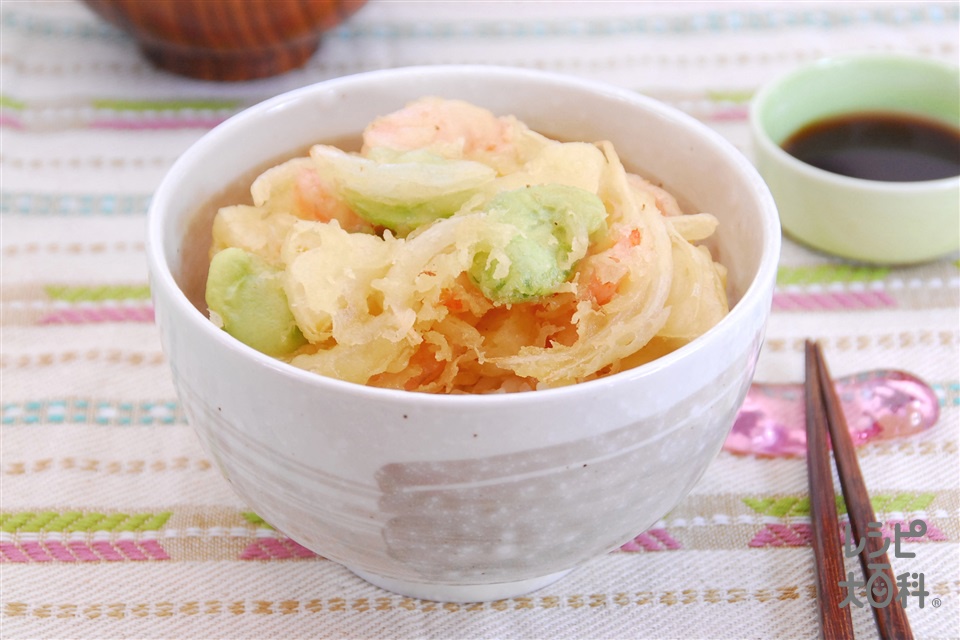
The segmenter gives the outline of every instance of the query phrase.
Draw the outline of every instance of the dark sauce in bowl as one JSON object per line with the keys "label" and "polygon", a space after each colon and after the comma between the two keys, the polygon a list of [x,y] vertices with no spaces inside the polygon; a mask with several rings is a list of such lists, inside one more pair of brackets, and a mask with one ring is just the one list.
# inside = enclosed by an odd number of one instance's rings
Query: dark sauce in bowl
{"label": "dark sauce in bowl", "polygon": [[782,145],[783,149],[803,162],[833,173],[860,179],[894,182],[909,182],[941,179],[960,175],[960,129],[935,121],[905,114],[885,113],[854,113],[821,120],[806,126],[789,137]]}

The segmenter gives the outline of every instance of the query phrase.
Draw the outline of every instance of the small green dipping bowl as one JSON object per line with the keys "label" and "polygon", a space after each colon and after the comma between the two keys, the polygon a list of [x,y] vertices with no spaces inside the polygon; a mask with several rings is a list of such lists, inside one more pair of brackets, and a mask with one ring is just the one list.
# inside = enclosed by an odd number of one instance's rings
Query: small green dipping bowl
{"label": "small green dipping bowl", "polygon": [[812,248],[856,261],[890,265],[918,263],[936,259],[960,251],[960,176],[913,182],[890,182],[853,178],[822,170],[795,158],[780,147],[789,137],[809,124],[837,116],[868,112],[883,112],[925,118],[960,129],[960,74],[957,67],[918,57],[890,54],[862,54],[820,60],[799,68],[762,87],[751,103],[750,120],[756,165],[775,198],[784,232]]}

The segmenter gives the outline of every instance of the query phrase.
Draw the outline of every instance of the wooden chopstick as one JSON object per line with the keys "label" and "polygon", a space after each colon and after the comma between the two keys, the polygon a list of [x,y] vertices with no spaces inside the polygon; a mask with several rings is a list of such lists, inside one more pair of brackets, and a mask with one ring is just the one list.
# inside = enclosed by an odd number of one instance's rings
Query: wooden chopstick
{"label": "wooden chopstick", "polygon": [[829,452],[829,437],[819,375],[817,352],[812,342],[805,341],[805,396],[807,451],[807,463],[812,531],[812,544],[816,561],[817,581],[817,595],[822,636],[827,639],[854,637],[850,607],[839,607],[845,596],[840,583],[846,579],[843,555],[838,537],[839,523]]}
{"label": "wooden chopstick", "polygon": [[[886,551],[889,541],[884,542],[877,527],[877,520],[868,495],[846,421],[820,345],[808,341],[808,350],[812,351],[824,411],[832,442],[834,458],[849,518],[853,541],[866,541],[859,555],[864,578],[868,583],[873,574],[881,571],[886,574],[886,580],[880,575],[876,581],[887,588],[889,596],[882,594],[877,600],[884,606],[871,606],[880,638],[912,640],[913,636],[905,610],[897,596],[897,583]],[[808,450],[808,460],[814,452],[827,460],[826,467],[829,474],[829,457],[826,447],[815,450]],[[869,524],[875,524],[874,534],[870,535]],[[849,612],[849,605],[844,610]]]}

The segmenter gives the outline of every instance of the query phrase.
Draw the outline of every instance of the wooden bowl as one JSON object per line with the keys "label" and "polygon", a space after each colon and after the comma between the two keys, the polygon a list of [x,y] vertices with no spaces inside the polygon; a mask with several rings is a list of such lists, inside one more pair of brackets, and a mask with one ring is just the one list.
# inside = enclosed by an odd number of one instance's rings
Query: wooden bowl
{"label": "wooden bowl", "polygon": [[342,22],[363,4],[363,0],[85,0],[86,5],[103,18],[132,36],[148,59],[159,68],[183,75],[206,80],[237,81],[271,76],[302,66],[317,49],[322,33]]}

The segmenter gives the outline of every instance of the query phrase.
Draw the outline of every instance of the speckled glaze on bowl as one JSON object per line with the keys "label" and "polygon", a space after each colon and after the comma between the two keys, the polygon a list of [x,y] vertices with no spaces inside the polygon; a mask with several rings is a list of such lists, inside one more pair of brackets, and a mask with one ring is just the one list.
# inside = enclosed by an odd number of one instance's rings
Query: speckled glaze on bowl
{"label": "speckled glaze on bowl", "polygon": [[[771,302],[780,242],[778,216],[765,184],[743,156],[712,130],[682,113],[633,92],[563,76],[495,67],[429,67],[392,70],[351,76],[300,89],[255,106],[212,130],[179,159],[153,197],[149,218],[148,255],[157,320],[183,406],[206,449],[238,493],[263,518],[306,547],[344,565],[368,581],[404,595],[445,601],[476,601],[511,597],[542,587],[586,561],[614,549],[651,526],[687,494],[719,450],[750,383]],[[209,221],[195,218],[196,209],[235,178],[307,144],[358,133],[367,122],[425,94],[465,99],[502,114],[512,113],[546,135],[577,140],[612,140],[629,168],[663,183],[693,208],[713,212],[721,221],[714,249],[729,270],[729,289],[735,305],[728,317],[696,341],[648,365],[596,381],[553,390],[491,396],[441,396],[371,388],[316,376],[257,353],[214,327],[190,301],[203,277],[203,259],[191,254]]]}

